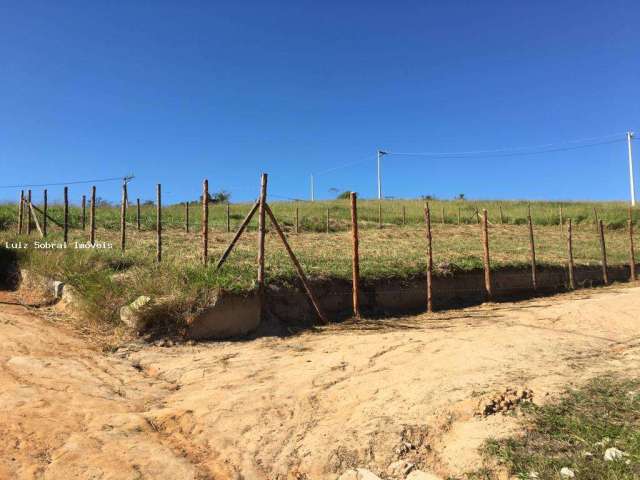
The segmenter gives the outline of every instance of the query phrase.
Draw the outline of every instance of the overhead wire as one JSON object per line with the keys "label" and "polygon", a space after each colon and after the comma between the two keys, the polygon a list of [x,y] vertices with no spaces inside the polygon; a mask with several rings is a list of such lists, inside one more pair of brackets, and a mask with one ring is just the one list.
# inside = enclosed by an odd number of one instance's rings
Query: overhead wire
{"label": "overhead wire", "polygon": [[73,185],[78,184],[101,183],[113,181],[121,181],[128,176],[123,174],[123,176],[98,179],[61,182],[38,184],[9,185],[4,185],[0,186],[0,189],[19,188],[33,188],[37,187],[60,186]]}
{"label": "overhead wire", "polygon": [[417,156],[438,159],[478,158],[527,156],[566,151],[591,147],[601,145],[625,142],[624,138],[617,138],[609,140],[569,146],[571,145],[541,148],[537,150],[529,151],[522,149],[507,149],[488,151],[460,152],[401,152],[385,151],[385,155],[408,156]]}

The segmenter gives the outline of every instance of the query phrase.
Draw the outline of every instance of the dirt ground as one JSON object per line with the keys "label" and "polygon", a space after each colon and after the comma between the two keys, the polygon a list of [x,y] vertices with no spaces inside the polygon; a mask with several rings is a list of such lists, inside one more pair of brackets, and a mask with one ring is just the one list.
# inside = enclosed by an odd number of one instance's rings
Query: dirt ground
{"label": "dirt ground", "polygon": [[164,346],[132,343],[105,355],[64,324],[53,322],[16,303],[12,293],[0,293],[0,479],[95,479],[334,479],[350,467],[364,467],[387,479],[387,465],[398,459],[408,459],[423,470],[454,477],[481,465],[477,449],[484,439],[516,431],[517,415],[475,416],[480,399],[510,387],[532,389],[535,403],[545,401],[567,386],[605,372],[631,373],[640,367],[640,286],[583,291],[524,302],[495,304],[430,315],[336,325],[286,338]]}

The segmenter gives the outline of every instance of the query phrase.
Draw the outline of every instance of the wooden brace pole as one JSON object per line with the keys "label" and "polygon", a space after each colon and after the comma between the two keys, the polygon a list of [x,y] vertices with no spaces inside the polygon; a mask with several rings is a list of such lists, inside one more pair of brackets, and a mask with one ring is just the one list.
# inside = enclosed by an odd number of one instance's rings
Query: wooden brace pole
{"label": "wooden brace pole", "polygon": [[36,214],[34,210],[34,206],[31,204],[29,204],[29,207],[31,211],[31,213],[33,217],[35,226],[39,233],[40,233],[41,237],[43,237],[45,236],[39,224]]}
{"label": "wooden brace pole", "polygon": [[313,306],[321,322],[326,324],[328,321],[321,310],[302,268],[294,253],[289,245],[287,240],[269,206],[265,203],[264,208],[271,221],[272,224],[278,235],[282,241],[289,256],[292,261],[300,279]]}
{"label": "wooden brace pole", "polygon": [[259,202],[256,202],[245,218],[228,246],[223,253],[218,261],[216,267],[217,271],[224,263],[242,234],[254,215],[257,210],[259,206]]}

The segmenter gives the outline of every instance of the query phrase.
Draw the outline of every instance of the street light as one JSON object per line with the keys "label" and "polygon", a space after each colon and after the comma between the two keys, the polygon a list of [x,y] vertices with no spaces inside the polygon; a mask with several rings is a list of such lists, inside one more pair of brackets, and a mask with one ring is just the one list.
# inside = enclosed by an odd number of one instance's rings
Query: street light
{"label": "street light", "polygon": [[377,150],[377,175],[378,199],[381,200],[382,198],[382,193],[381,172],[381,159],[383,155],[387,154],[387,152],[381,150]]}

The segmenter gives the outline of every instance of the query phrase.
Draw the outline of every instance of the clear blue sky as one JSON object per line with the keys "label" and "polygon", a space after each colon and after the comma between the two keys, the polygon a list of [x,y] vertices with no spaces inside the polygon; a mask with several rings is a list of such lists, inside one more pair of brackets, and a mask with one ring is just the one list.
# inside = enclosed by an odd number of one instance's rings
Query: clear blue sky
{"label": "clear blue sky", "polygon": [[[406,152],[487,150],[554,143],[640,129],[640,3],[636,1],[456,1],[249,1],[241,2],[179,1],[36,1],[0,2],[0,185],[67,181],[135,174],[130,196],[153,199],[155,183],[162,182],[167,203],[197,197],[202,179],[208,177],[212,190],[229,189],[236,201],[255,197],[261,170],[269,173],[272,194],[308,198],[309,174],[347,163],[369,159],[367,163],[318,176],[317,197],[333,196],[330,188],[355,190],[365,197],[375,197],[375,152],[377,148]],[[442,160],[413,157],[387,157],[384,166],[384,194],[408,197],[426,194],[449,198],[461,192],[472,198],[584,199],[629,199],[626,147],[623,143],[524,157]],[[114,199],[118,197],[118,184],[98,184],[99,194]],[[88,191],[88,186],[71,186],[72,200]],[[0,199],[15,199],[16,189],[2,189]],[[61,198],[61,187],[51,187],[50,197]],[[635,143],[640,164],[640,137]]]}

